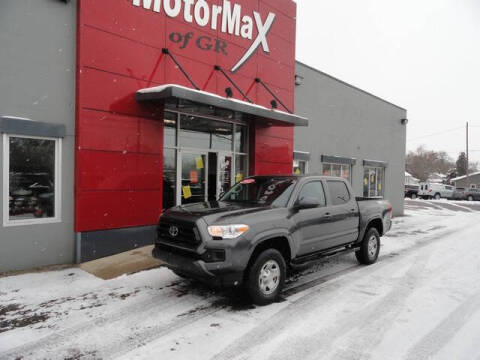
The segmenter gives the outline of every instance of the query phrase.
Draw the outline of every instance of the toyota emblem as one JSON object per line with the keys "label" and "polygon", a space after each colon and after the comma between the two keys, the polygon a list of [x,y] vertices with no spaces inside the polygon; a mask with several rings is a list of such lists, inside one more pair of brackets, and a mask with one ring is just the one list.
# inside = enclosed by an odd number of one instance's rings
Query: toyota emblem
{"label": "toyota emblem", "polygon": [[169,230],[169,234],[173,237],[174,237],[178,236],[179,232],[179,231],[178,227],[174,226],[170,226]]}

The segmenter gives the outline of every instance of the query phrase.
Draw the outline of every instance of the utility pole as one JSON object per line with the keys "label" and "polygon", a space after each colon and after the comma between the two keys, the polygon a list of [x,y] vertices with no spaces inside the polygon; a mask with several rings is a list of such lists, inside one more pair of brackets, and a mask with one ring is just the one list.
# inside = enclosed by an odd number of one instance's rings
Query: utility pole
{"label": "utility pole", "polygon": [[466,168],[467,184],[468,188],[470,188],[469,171],[469,125],[467,120],[466,125],[466,155],[467,163]]}

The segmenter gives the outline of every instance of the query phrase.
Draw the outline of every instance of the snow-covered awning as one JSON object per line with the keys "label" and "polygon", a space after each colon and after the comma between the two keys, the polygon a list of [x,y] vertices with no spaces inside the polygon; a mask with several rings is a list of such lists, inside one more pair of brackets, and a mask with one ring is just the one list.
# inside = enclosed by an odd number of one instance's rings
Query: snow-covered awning
{"label": "snow-covered awning", "polygon": [[169,98],[177,98],[213,106],[233,111],[239,112],[286,123],[296,126],[308,126],[308,120],[304,117],[277,110],[272,110],[259,105],[231,98],[225,98],[218,95],[173,84],[165,85],[138,90],[136,94],[136,100],[141,102],[146,101],[150,101],[161,100]]}

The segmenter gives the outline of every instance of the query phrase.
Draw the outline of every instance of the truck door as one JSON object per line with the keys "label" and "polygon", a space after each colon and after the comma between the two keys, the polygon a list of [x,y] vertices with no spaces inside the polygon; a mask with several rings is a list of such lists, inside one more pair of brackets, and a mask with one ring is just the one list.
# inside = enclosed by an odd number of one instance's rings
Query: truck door
{"label": "truck door", "polygon": [[353,242],[358,239],[359,219],[359,212],[358,205],[354,196],[350,192],[345,182],[338,180],[327,180],[327,191],[329,198],[329,209],[332,219],[328,232],[333,235],[328,243],[331,246],[337,246]]}
{"label": "truck door", "polygon": [[303,198],[312,198],[317,199],[320,205],[315,208],[294,210],[292,217],[295,227],[294,236],[299,243],[297,255],[304,255],[324,249],[323,241],[329,238],[328,230],[329,224],[331,220],[330,214],[326,206],[326,197],[322,180],[314,180],[303,185],[297,197],[296,202],[300,201]]}

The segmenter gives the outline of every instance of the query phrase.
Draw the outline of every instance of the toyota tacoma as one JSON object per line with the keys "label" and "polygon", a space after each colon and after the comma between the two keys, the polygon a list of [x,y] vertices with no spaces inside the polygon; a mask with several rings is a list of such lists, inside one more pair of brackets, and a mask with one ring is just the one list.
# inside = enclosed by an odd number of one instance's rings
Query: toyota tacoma
{"label": "toyota tacoma", "polygon": [[217,201],[183,205],[169,209],[160,216],[153,255],[180,276],[199,280],[213,286],[244,286],[253,302],[262,305],[276,301],[284,286],[287,272],[290,268],[311,262],[323,257],[343,252],[354,251],[359,263],[368,265],[377,261],[380,248],[380,238],[391,228],[392,207],[388,201],[376,198],[356,198],[349,182],[341,178],[311,176],[257,176],[246,178],[235,185]]}

